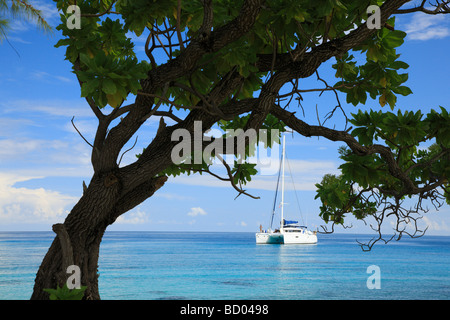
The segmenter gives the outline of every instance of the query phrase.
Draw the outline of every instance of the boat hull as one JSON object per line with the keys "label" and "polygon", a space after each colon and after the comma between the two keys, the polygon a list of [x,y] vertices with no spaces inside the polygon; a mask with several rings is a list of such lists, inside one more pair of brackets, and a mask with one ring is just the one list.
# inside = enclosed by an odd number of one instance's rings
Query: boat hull
{"label": "boat hull", "polygon": [[317,243],[317,235],[311,232],[307,231],[303,233],[298,232],[286,233],[283,234],[283,240],[284,244],[313,244]]}
{"label": "boat hull", "polygon": [[299,232],[273,233],[256,233],[256,243],[259,244],[313,244],[317,243],[317,235],[311,232],[307,231],[303,233]]}
{"label": "boat hull", "polygon": [[282,244],[284,243],[283,239],[283,235],[279,233],[256,233],[256,243],[259,244]]}

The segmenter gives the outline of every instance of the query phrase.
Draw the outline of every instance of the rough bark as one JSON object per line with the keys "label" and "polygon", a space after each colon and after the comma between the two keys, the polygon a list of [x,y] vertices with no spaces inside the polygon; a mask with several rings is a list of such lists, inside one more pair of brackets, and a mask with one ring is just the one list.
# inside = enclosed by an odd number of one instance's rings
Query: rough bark
{"label": "rough bark", "polygon": [[62,287],[69,276],[66,272],[67,266],[73,264],[78,266],[81,271],[81,284],[88,287],[85,293],[85,299],[100,299],[98,287],[98,261],[101,241],[107,227],[115,221],[117,217],[141,203],[164,185],[168,177],[161,177],[148,180],[146,184],[136,188],[131,192],[121,195],[121,175],[117,172],[99,176],[94,176],[89,186],[82,197],[69,214],[63,224],[56,224],[53,229],[57,234],[37,273],[33,293],[31,299],[48,299],[48,294],[42,289]]}

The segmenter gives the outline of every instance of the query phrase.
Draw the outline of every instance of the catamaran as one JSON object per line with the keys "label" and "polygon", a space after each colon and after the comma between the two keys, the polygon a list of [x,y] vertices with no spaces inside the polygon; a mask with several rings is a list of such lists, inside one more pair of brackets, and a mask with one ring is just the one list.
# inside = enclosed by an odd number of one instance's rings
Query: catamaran
{"label": "catamaran", "polygon": [[[256,234],[256,244],[313,244],[317,243],[317,236],[316,232],[309,231],[306,226],[300,225],[298,221],[284,219],[284,191],[285,161],[286,154],[285,145],[285,136],[283,136],[282,159],[279,172],[279,178],[281,172],[281,214],[280,225],[279,229],[273,230],[270,228],[264,231],[260,225],[260,232]],[[278,182],[275,195],[274,208],[272,214],[272,223],[274,218],[276,199],[276,195],[278,191]]]}

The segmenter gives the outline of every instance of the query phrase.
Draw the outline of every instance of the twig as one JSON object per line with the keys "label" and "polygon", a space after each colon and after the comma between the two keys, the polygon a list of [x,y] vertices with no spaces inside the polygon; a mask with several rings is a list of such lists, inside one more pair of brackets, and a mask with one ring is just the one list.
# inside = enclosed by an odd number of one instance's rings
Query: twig
{"label": "twig", "polygon": [[3,28],[1,27],[0,26],[0,30],[3,34],[4,38],[12,49],[13,49],[20,59],[20,57],[21,57],[19,53],[16,49],[10,42]]}
{"label": "twig", "polygon": [[239,192],[238,196],[235,199],[240,195],[243,194],[248,196],[254,199],[260,199],[260,197],[258,196],[254,196],[249,194],[244,190],[238,187],[234,182],[234,177],[229,166],[220,155],[216,154],[216,156],[222,163],[225,167],[227,172],[230,179],[229,180],[234,189]]}
{"label": "twig", "polygon": [[177,15],[176,29],[177,35],[179,42],[180,47],[180,51],[182,51],[185,49],[183,43],[181,32],[180,22],[181,20],[181,0],[178,0],[177,3]]}
{"label": "twig", "polygon": [[80,132],[75,125],[73,121],[75,117],[74,115],[73,118],[72,117],[71,122],[73,126],[78,133],[83,139],[87,144],[93,148],[95,147],[90,143],[87,140]]}
{"label": "twig", "polygon": [[121,162],[124,155],[128,152],[132,150],[135,146],[137,142],[138,138],[138,137],[137,135],[134,143],[133,146],[125,151],[124,151],[119,160],[118,165],[119,166]]}
{"label": "twig", "polygon": [[399,9],[394,12],[394,14],[403,14],[417,12],[423,12],[427,14],[433,14],[431,15],[441,14],[445,14],[450,13],[450,8],[448,5],[450,1],[444,1],[440,3],[436,0],[436,5],[432,5],[436,8],[433,10],[425,9],[424,5],[426,4],[426,0],[423,0],[420,6],[414,8],[406,9]]}

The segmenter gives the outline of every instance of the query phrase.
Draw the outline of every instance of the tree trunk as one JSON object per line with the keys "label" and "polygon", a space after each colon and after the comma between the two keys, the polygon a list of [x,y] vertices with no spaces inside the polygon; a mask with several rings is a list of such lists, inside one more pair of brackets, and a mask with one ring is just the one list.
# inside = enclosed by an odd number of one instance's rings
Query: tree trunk
{"label": "tree trunk", "polygon": [[68,265],[72,264],[78,266],[81,272],[81,286],[87,286],[83,299],[96,300],[100,299],[98,284],[98,260],[101,240],[107,227],[115,221],[117,217],[144,201],[163,185],[167,177],[152,178],[145,184],[125,193],[121,190],[122,183],[119,171],[101,175],[94,175],[89,186],[85,191],[83,195],[71,211],[63,224],[54,225],[53,229],[57,234],[38,271],[36,276],[34,288],[31,299],[48,299],[49,295],[42,289],[55,289],[64,285],[71,274],[66,273]]}

